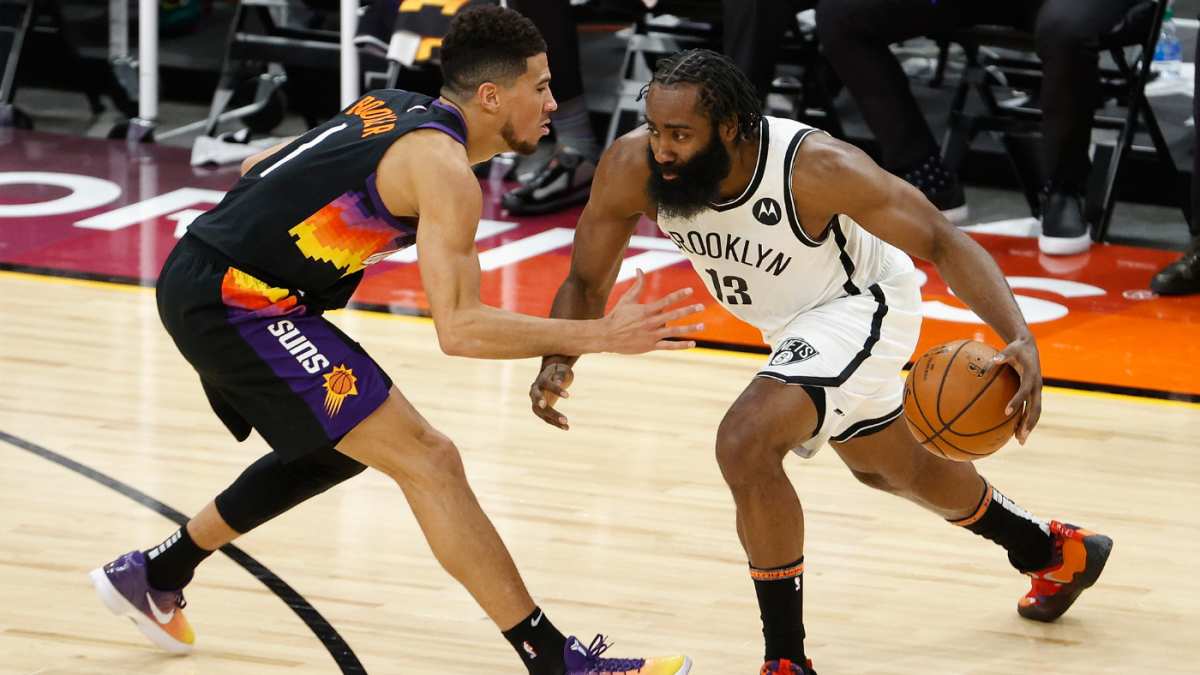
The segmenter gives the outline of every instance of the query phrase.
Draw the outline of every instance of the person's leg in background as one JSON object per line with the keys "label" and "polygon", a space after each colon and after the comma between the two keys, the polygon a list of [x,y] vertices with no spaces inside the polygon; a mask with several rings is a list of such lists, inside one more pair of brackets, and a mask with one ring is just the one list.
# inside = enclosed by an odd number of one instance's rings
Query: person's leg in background
{"label": "person's leg in background", "polygon": [[[1158,272],[1150,282],[1150,289],[1163,295],[1187,295],[1200,293],[1200,235],[1196,235],[1192,240],[1185,255]],[[1192,233],[1197,233],[1196,221],[1200,216],[1200,171],[1200,136],[1196,136],[1191,189],[1192,211]],[[1193,97],[1193,116],[1200,119],[1200,99]],[[1196,71],[1195,85],[1200,85],[1200,70]]]}
{"label": "person's leg in background", "polygon": [[577,28],[569,0],[522,0],[511,4],[535,24],[547,45],[547,55],[552,77],[551,86],[559,107],[550,115],[557,142],[556,150],[546,163],[521,180],[523,185],[502,197],[502,206],[515,215],[549,213],[587,200],[601,149],[595,137],[584,93]]}
{"label": "person's leg in background", "polygon": [[1038,55],[1043,62],[1044,78],[1041,95],[1043,113],[1043,167],[1047,180],[1045,206],[1043,210],[1043,234],[1039,241],[1042,252],[1051,255],[1073,255],[1089,250],[1091,241],[1083,214],[1081,197],[1091,168],[1088,154],[1091,138],[1092,119],[1099,102],[1099,38],[1113,29],[1137,0],[1092,0],[1084,10],[1076,0],[1045,0],[1037,16],[1035,28]]}
{"label": "person's leg in background", "polygon": [[816,3],[798,3],[793,0],[723,0],[723,50],[743,74],[747,76],[761,97],[765,99],[772,81],[784,33],[793,21],[794,14],[801,9],[798,5]]}
{"label": "person's leg in background", "polygon": [[959,221],[968,214],[959,178],[947,168],[941,158],[939,146],[910,88],[908,78],[889,48],[890,44],[978,23],[1016,24],[1034,0],[1014,0],[998,6],[973,0],[944,0],[934,3],[929,0],[826,0],[817,6],[817,31],[825,55],[853,97],[880,146],[882,166],[916,186],[951,220]]}

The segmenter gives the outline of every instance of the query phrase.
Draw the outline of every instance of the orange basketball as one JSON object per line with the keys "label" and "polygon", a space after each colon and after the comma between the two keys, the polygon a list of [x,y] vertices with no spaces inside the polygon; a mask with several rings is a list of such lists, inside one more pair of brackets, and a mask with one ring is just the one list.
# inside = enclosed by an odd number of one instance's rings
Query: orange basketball
{"label": "orange basketball", "polygon": [[339,395],[348,395],[354,386],[354,380],[350,374],[343,370],[336,370],[329,376],[328,383],[328,390],[333,393]]}
{"label": "orange basketball", "polygon": [[970,461],[995,453],[1013,436],[1020,413],[1019,408],[1009,417],[1004,409],[1019,389],[1020,381],[1017,372],[1008,364],[993,365],[990,360],[999,352],[989,345],[973,340],[957,340],[934,347],[917,360],[910,372],[905,387],[903,404],[906,421],[914,436],[929,451],[939,456],[958,461]]}

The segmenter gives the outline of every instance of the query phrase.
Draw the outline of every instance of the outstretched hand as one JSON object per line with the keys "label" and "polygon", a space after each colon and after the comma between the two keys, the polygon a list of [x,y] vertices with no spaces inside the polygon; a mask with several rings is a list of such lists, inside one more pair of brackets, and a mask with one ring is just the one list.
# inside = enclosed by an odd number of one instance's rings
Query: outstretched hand
{"label": "outstretched hand", "polygon": [[1042,389],[1042,376],[1038,349],[1032,337],[1024,337],[1013,341],[992,360],[995,364],[1007,363],[1015,369],[1020,377],[1020,388],[1007,407],[1005,413],[1009,415],[1024,406],[1016,428],[1016,438],[1023,445],[1040,418]]}
{"label": "outstretched hand", "polygon": [[563,363],[553,363],[546,366],[541,372],[531,387],[530,394],[534,413],[545,422],[564,430],[569,430],[567,418],[553,407],[560,398],[568,398],[567,389],[573,381],[573,372],[570,365]]}
{"label": "outstretched hand", "polygon": [[687,288],[674,292],[656,301],[646,304],[639,303],[639,299],[645,289],[646,283],[645,274],[638,268],[636,282],[619,300],[612,310],[604,319],[607,351],[625,354],[638,354],[656,350],[673,350],[693,348],[696,342],[668,339],[702,331],[705,327],[703,323],[672,326],[666,324],[693,316],[704,310],[703,304],[691,305],[667,312],[667,308],[692,295],[693,289]]}

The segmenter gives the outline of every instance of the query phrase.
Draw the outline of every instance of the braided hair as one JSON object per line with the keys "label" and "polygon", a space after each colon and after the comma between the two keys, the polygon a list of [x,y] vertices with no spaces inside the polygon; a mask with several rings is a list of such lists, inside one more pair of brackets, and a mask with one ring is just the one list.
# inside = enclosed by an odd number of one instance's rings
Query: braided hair
{"label": "braided hair", "polygon": [[[692,49],[677,53],[659,60],[654,71],[652,83],[668,86],[691,84],[698,88],[700,104],[707,113],[715,125],[725,122],[736,116],[741,137],[745,139],[756,137],[763,115],[761,102],[754,87],[728,57],[707,49]],[[641,92],[639,99],[644,98],[650,88],[648,84]]]}

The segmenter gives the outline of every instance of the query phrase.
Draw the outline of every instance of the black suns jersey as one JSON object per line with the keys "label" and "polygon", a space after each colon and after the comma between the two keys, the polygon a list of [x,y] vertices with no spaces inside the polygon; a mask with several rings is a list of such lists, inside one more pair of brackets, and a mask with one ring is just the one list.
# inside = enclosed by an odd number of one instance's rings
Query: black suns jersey
{"label": "black suns jersey", "polygon": [[299,290],[315,299],[338,297],[342,306],[361,278],[362,269],[415,242],[416,223],[397,218],[387,211],[376,187],[376,170],[384,154],[399,137],[420,128],[439,129],[466,145],[466,125],[458,111],[430,97],[398,90],[374,90],[321,126],[316,127],[254,166],[215,208],[194,220],[187,232],[229,259],[237,268],[272,285]]}

